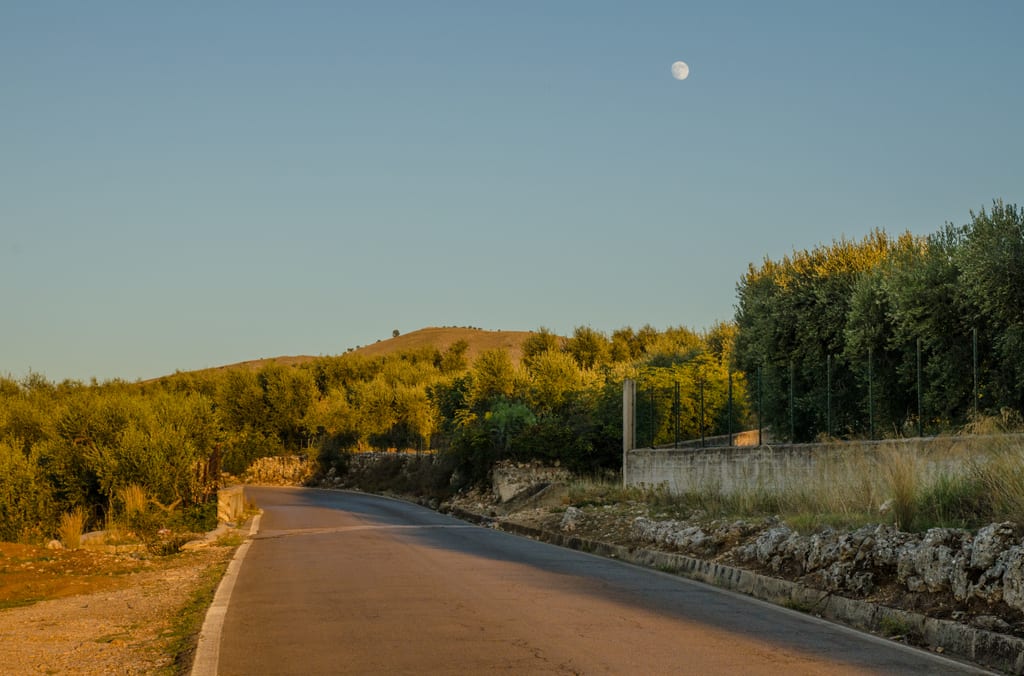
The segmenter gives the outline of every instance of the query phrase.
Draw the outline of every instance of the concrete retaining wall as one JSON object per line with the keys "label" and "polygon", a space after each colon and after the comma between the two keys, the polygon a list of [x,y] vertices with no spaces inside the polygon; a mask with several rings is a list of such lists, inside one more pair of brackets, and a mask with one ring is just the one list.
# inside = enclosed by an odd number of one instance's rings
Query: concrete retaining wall
{"label": "concrete retaining wall", "polygon": [[245,511],[245,500],[242,486],[233,486],[218,490],[218,523],[222,524],[229,523],[237,524],[241,518]]}
{"label": "concrete retaining wall", "polygon": [[843,481],[854,475],[881,471],[886,454],[911,450],[918,459],[920,476],[927,478],[937,473],[954,469],[965,461],[964,442],[951,438],[906,442],[891,442],[873,445],[857,444],[813,444],[780,446],[659,449],[634,449],[625,454],[625,474],[627,486],[665,486],[672,494],[701,490],[716,490],[726,494],[753,489],[765,491],[785,491],[814,482]]}

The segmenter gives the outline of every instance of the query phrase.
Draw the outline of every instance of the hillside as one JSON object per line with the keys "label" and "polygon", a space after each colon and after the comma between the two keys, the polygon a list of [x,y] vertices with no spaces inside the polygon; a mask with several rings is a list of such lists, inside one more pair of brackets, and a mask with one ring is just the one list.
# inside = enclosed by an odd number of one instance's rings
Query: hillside
{"label": "hillside", "polygon": [[426,347],[434,347],[441,351],[460,340],[465,340],[468,344],[467,358],[471,363],[479,353],[494,349],[503,349],[508,350],[513,361],[517,363],[521,359],[522,343],[532,333],[527,331],[490,331],[481,329],[458,327],[429,327],[359,348],[355,353],[367,356],[378,356],[400,351],[420,349]]}
{"label": "hillside", "polygon": [[[533,332],[525,331],[493,331],[464,327],[429,327],[380,341],[350,351],[368,357],[382,356],[396,352],[433,347],[443,351],[459,340],[464,340],[468,343],[467,360],[471,363],[480,353],[494,349],[504,349],[508,351],[514,363],[518,363],[521,357],[523,341]],[[293,366],[315,360],[320,357],[305,355],[283,356],[249,360],[203,370],[197,372],[219,371],[240,368],[256,371],[269,363],[276,363],[287,366]]]}

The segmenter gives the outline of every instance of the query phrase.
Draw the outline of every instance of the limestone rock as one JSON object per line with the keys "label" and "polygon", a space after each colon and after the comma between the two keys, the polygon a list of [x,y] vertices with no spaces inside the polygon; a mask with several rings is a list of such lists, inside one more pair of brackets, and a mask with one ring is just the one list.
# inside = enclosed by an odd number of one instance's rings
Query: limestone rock
{"label": "limestone rock", "polygon": [[1001,553],[1008,549],[1013,545],[1020,543],[1017,536],[1018,528],[1012,521],[987,525],[980,529],[973,540],[970,561],[970,568],[977,570],[984,570],[992,567]]}
{"label": "limestone rock", "polygon": [[905,584],[911,592],[942,592],[950,589],[955,553],[960,550],[967,533],[961,529],[935,528],[929,530],[916,548],[905,548],[899,556],[897,569],[898,579]]}
{"label": "limestone rock", "polygon": [[1005,565],[1005,571],[1002,579],[1003,587],[1003,601],[1009,606],[1018,610],[1024,611],[1024,549],[1020,546],[1014,546],[1007,550],[1001,557]]}
{"label": "limestone rock", "polygon": [[565,511],[561,520],[560,529],[564,532],[574,532],[585,515],[582,510],[574,506],[570,506]]}

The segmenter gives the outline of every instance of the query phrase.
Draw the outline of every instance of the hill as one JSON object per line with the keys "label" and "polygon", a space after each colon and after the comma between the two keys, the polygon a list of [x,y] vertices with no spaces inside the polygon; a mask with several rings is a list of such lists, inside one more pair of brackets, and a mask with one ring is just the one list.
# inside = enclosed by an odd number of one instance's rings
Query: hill
{"label": "hill", "polygon": [[489,331],[481,329],[458,327],[429,327],[361,347],[353,352],[366,356],[378,356],[400,351],[421,349],[425,347],[434,347],[442,352],[450,346],[460,340],[465,340],[469,346],[466,357],[471,362],[482,352],[495,349],[506,349],[515,363],[519,362],[522,352],[522,344],[533,332],[525,331]]}
{"label": "hill", "polygon": [[[433,347],[442,352],[450,346],[460,340],[465,340],[469,346],[466,355],[470,364],[480,353],[494,349],[506,349],[515,364],[521,359],[523,341],[533,332],[525,331],[491,331],[467,327],[428,327],[413,332],[382,340],[351,350],[352,353],[370,357],[381,356],[397,352]],[[197,371],[199,373],[240,368],[257,371],[270,362],[286,366],[295,366],[320,358],[315,356],[300,355],[255,359]]]}

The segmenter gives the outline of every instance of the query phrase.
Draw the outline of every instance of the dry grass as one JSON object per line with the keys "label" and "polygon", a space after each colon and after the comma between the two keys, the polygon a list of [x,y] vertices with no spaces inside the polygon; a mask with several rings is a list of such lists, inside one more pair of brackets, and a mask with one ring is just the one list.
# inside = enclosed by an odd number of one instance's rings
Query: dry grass
{"label": "dry grass", "polygon": [[84,509],[80,506],[72,510],[61,515],[58,530],[58,536],[63,545],[69,549],[78,549],[81,545],[81,538],[83,533],[86,520],[86,514]]}
{"label": "dry grass", "polygon": [[921,464],[919,458],[919,451],[913,447],[891,446],[883,449],[881,459],[891,498],[892,511],[895,516],[895,525],[905,530],[911,528],[917,516],[917,506],[921,480]]}
{"label": "dry grass", "polygon": [[132,523],[137,517],[145,513],[148,507],[149,502],[149,498],[144,487],[138,484],[133,483],[121,488],[117,492],[118,498],[120,502],[122,511],[122,516],[128,523]]}
{"label": "dry grass", "polygon": [[[580,483],[569,493],[572,504],[594,504],[614,498],[616,492],[646,502],[659,512],[685,517],[697,511],[716,517],[743,518],[779,515],[797,530],[810,531],[825,527],[857,527],[869,523],[893,523],[904,530],[921,530],[937,526],[970,528],[997,521],[1024,523],[1024,435],[995,435],[951,437],[922,441],[878,445],[846,444],[814,454],[813,462],[801,457],[773,468],[763,465],[736,463],[730,467],[729,490],[723,490],[720,476],[711,467],[671,493],[663,486],[644,490]],[[640,497],[630,491],[642,490]]]}

